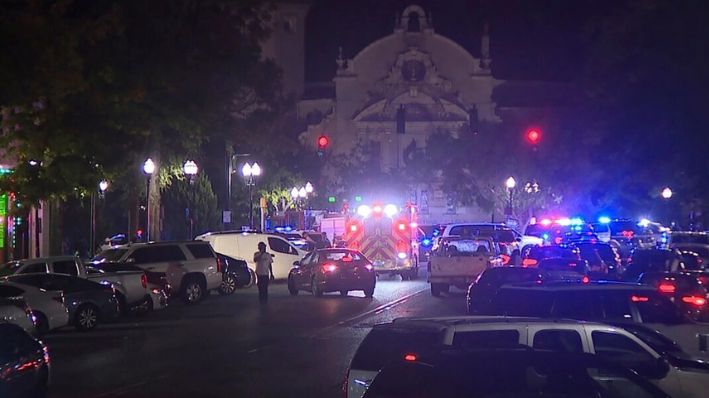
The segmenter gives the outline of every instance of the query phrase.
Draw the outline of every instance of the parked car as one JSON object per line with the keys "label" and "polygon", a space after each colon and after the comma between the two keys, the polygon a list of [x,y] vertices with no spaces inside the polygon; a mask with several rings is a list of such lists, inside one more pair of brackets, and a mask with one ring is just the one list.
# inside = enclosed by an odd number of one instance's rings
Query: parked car
{"label": "parked car", "polygon": [[431,293],[434,297],[438,297],[443,292],[448,292],[451,284],[461,289],[467,289],[471,282],[477,279],[480,274],[487,269],[495,267],[502,266],[499,250],[492,238],[488,237],[467,238],[452,236],[439,239],[439,246],[433,251],[428,264],[429,278]]}
{"label": "parked car", "polygon": [[219,293],[225,295],[232,294],[236,289],[249,287],[255,284],[256,279],[255,272],[249,268],[246,260],[236,258],[224,255],[225,254],[216,253],[217,256],[221,263],[223,278],[222,285],[219,290]]}
{"label": "parked car", "polygon": [[40,341],[34,338],[19,326],[13,324],[0,321],[0,397],[6,398],[45,397],[50,376],[50,358],[46,346]]}
{"label": "parked car", "polygon": [[32,286],[6,281],[0,283],[0,298],[11,299],[23,299],[29,305],[32,316],[34,316],[37,332],[40,336],[51,330],[65,326],[69,323],[69,316],[67,308],[64,305],[64,299],[60,293],[54,292],[48,292]]}
{"label": "parked car", "polygon": [[376,286],[376,277],[373,266],[367,258],[357,250],[333,248],[334,249],[318,249],[305,256],[301,261],[296,261],[288,277],[288,289],[291,295],[296,295],[302,290],[311,291],[313,295],[320,297],[327,292],[339,291],[341,295],[346,296],[351,290],[362,290],[366,297],[372,297]]}
{"label": "parked car", "polygon": [[50,292],[62,292],[64,299],[64,303],[69,312],[69,318],[77,330],[84,331],[95,328],[100,322],[112,320],[120,315],[119,303],[115,295],[115,291],[111,286],[72,276],[59,274],[25,274],[6,277],[8,281],[36,287]]}
{"label": "parked car", "polygon": [[611,231],[608,223],[603,223],[597,222],[599,223],[592,223],[590,224],[594,234],[595,234],[600,242],[604,243],[608,243],[611,239]]}
{"label": "parked car", "polygon": [[697,274],[688,272],[664,273],[666,272],[649,272],[641,275],[638,282],[652,286],[657,288],[660,293],[668,297],[686,315],[690,318],[699,321],[704,321],[709,320],[709,295],[706,287],[698,278]]}
{"label": "parked car", "polygon": [[588,277],[591,272],[587,261],[583,260],[566,258],[546,258],[539,261],[537,268],[538,270],[546,275],[546,280],[558,280],[579,281],[583,281],[585,276],[588,281]]}
{"label": "parked car", "polygon": [[577,248],[564,245],[534,245],[532,246],[525,247],[521,254],[522,256],[522,265],[526,267],[533,267],[537,266],[540,260],[547,258],[556,258],[577,259],[581,259]]}
{"label": "parked car", "polygon": [[656,288],[635,283],[601,281],[585,283],[563,282],[556,281],[537,284],[503,285],[492,299],[491,310],[485,315],[524,316],[547,318],[562,318],[588,321],[638,323],[651,327],[676,342],[689,354],[701,358],[709,358],[709,324],[697,323],[685,317],[670,300],[658,292]]}
{"label": "parked car", "polygon": [[[480,236],[491,237],[497,242],[505,243],[518,249],[530,245],[539,245],[543,244],[543,239],[527,234],[524,235],[504,224],[500,223],[458,223],[446,225],[443,230],[439,238],[450,237],[471,237]],[[434,242],[434,251],[438,246],[438,242]]]}
{"label": "parked car", "polygon": [[[655,385],[674,396],[701,398],[709,385],[709,364],[688,355],[678,348],[673,349],[671,356],[666,355],[669,349],[657,350],[644,341],[652,339],[662,341],[661,345],[673,344],[665,336],[652,334],[646,329],[635,328],[635,334],[621,327],[589,322],[554,320],[549,321],[527,318],[451,317],[434,318],[396,318],[390,325],[397,331],[411,324],[413,330],[418,330],[424,324],[428,324],[431,330],[438,328],[440,340],[430,347],[422,346],[411,348],[405,354],[426,352],[428,348],[440,346],[464,350],[511,349],[526,346],[536,351],[554,351],[572,354],[594,354],[598,357],[631,369],[648,378]],[[377,326],[382,330],[387,330],[385,326]]]}
{"label": "parked car", "polygon": [[476,280],[469,285],[466,298],[468,313],[472,315],[485,313],[486,309],[490,304],[499,287],[505,284],[514,283],[536,281],[540,281],[544,279],[544,274],[536,268],[518,267],[493,267],[485,270],[478,276]]}
{"label": "parked car", "polygon": [[304,257],[309,251],[299,249],[281,236],[273,234],[230,232],[218,232],[203,234],[194,239],[209,242],[215,251],[234,258],[240,258],[246,260],[250,268],[255,269],[255,264],[253,261],[253,255],[258,249],[258,242],[264,242],[267,246],[267,251],[273,255],[273,271],[276,279],[284,280],[288,278],[293,262],[298,261]]}
{"label": "parked car", "polygon": [[150,273],[166,277],[166,287],[170,290],[168,294],[179,294],[186,303],[196,303],[205,297],[209,291],[220,289],[222,282],[221,265],[210,245],[206,242],[198,241],[166,241],[162,242],[138,243],[128,245],[115,250],[124,250],[119,256],[111,254],[111,258],[121,262],[132,264]]}
{"label": "parked car", "polygon": [[628,281],[637,281],[641,274],[648,272],[679,272],[685,269],[681,253],[675,249],[661,249],[653,248],[651,249],[637,249],[632,252],[629,265],[621,276],[622,279]]}
{"label": "parked car", "polygon": [[385,365],[363,397],[370,398],[392,398],[489,397],[612,397],[665,398],[669,395],[629,369],[599,358],[595,355],[517,349],[464,351],[454,350],[421,355],[409,354],[396,359]]}
{"label": "parked car", "polygon": [[92,272],[80,258],[73,256],[54,256],[48,257],[14,261],[11,267],[10,274],[25,274],[41,272],[63,274],[87,279],[106,284],[111,284],[116,290],[118,299],[122,310],[134,307],[144,307],[152,301],[150,293],[147,288],[147,281],[145,273],[141,269],[125,270],[114,272]]}
{"label": "parked car", "polygon": [[33,335],[37,333],[35,319],[32,315],[31,309],[27,304],[23,298],[0,298],[0,322],[7,322],[17,325],[27,332]]}
{"label": "parked car", "polygon": [[668,239],[668,243],[670,247],[674,247],[678,245],[702,245],[705,247],[709,247],[709,233],[705,232],[674,231],[669,234]]}
{"label": "parked car", "polygon": [[681,247],[675,248],[680,251],[680,254],[686,270],[701,271],[706,269],[707,265],[709,265],[709,251],[705,252],[695,248],[689,249],[685,249]]}
{"label": "parked car", "polygon": [[[168,298],[166,290],[161,280],[151,280],[148,272],[134,265],[117,262],[104,262],[94,264],[86,268],[91,280],[102,282],[105,280],[110,282],[110,278],[115,275],[132,274],[139,274],[140,276],[142,291],[135,285],[126,290],[134,292],[128,296],[133,298],[131,305],[121,300],[121,296],[117,294],[117,297],[122,304],[128,310],[134,311],[140,314],[156,310],[162,309],[166,307]],[[115,277],[112,286],[116,286]],[[134,300],[141,295],[142,299]],[[103,274],[103,278],[99,277]]]}
{"label": "parked car", "polygon": [[606,243],[596,243],[580,242],[573,245],[578,248],[581,259],[586,260],[589,264],[590,271],[605,275],[618,276],[622,274],[624,270],[622,266],[621,258],[616,249]]}

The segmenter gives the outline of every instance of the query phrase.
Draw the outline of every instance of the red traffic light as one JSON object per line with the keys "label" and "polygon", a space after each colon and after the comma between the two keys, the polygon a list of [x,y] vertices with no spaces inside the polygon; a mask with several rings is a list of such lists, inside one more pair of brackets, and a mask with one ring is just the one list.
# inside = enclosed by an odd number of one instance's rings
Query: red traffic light
{"label": "red traffic light", "polygon": [[528,130],[527,129],[526,136],[527,140],[531,143],[533,144],[537,144],[541,139],[541,133],[539,129],[533,128]]}
{"label": "red traffic light", "polygon": [[317,141],[318,147],[321,149],[323,149],[327,147],[329,143],[329,139],[327,136],[323,135],[319,137]]}

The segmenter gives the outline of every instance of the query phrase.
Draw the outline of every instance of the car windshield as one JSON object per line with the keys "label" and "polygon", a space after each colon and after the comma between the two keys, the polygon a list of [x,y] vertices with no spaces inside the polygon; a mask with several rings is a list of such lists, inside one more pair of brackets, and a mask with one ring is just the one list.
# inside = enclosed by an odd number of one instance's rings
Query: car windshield
{"label": "car windshield", "polygon": [[358,261],[363,260],[359,253],[352,251],[347,250],[339,251],[335,251],[329,250],[320,253],[321,259],[325,259],[325,260],[341,262]]}
{"label": "car windshield", "polygon": [[92,259],[91,258],[91,262],[114,262],[118,261],[127,253],[128,249],[109,249],[103,251]]}

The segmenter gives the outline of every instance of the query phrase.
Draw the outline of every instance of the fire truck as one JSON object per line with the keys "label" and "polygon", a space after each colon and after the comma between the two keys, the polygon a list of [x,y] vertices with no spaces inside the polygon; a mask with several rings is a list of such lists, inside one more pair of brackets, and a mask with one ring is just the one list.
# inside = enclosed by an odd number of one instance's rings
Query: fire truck
{"label": "fire truck", "polygon": [[403,281],[418,278],[418,247],[416,236],[418,227],[416,221],[416,207],[407,203],[403,208],[393,204],[374,204],[370,205],[364,204],[357,207],[355,214],[349,215],[346,224],[343,239],[346,247],[361,251],[372,263],[377,275],[400,275]]}

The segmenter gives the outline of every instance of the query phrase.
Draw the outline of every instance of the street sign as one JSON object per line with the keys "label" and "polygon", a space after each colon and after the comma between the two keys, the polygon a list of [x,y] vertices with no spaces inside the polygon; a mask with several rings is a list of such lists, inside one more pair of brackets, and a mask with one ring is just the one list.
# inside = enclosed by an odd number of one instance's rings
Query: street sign
{"label": "street sign", "polygon": [[223,211],[223,223],[228,224],[226,223],[231,223],[231,211]]}

